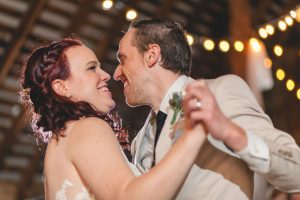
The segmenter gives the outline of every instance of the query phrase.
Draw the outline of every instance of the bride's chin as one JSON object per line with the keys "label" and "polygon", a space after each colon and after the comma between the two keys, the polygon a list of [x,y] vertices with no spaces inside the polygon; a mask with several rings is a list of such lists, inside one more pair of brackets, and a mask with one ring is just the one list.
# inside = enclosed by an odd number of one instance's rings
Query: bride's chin
{"label": "bride's chin", "polygon": [[99,112],[103,114],[107,114],[111,112],[110,111],[116,106],[116,103],[113,101],[110,103],[111,104],[104,107],[100,108],[102,109],[97,109],[98,111]]}

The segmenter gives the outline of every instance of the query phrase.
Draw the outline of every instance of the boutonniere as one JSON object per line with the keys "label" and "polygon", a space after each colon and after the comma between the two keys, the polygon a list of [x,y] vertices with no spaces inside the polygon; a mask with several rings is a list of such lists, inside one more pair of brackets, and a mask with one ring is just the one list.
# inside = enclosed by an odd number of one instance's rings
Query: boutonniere
{"label": "boutonniere", "polygon": [[177,118],[177,116],[182,110],[182,104],[183,96],[182,92],[174,92],[172,98],[173,99],[170,99],[169,103],[171,107],[171,108],[174,112],[171,122],[171,124],[172,126],[175,122]]}

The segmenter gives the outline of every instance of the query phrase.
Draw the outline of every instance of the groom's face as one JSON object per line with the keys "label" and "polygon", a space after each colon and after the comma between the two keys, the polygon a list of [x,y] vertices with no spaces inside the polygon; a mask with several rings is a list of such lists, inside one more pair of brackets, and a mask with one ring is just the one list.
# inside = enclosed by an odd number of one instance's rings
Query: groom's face
{"label": "groom's face", "polygon": [[114,80],[121,80],[124,85],[124,92],[126,99],[127,104],[131,106],[136,106],[146,104],[147,101],[145,91],[146,91],[145,86],[146,81],[148,76],[146,67],[143,56],[138,50],[132,43],[132,40],[134,36],[134,29],[130,29],[124,36],[121,40],[119,44],[119,49],[117,55],[118,61],[119,59],[119,64],[116,69],[114,73]]}

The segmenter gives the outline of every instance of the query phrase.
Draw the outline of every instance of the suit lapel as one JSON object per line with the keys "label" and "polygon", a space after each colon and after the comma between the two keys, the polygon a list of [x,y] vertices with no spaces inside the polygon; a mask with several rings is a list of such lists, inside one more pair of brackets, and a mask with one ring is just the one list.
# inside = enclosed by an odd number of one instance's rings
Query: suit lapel
{"label": "suit lapel", "polygon": [[155,128],[154,125],[153,120],[155,116],[154,112],[151,110],[150,114],[148,116],[144,125],[137,135],[133,142],[132,143],[131,147],[131,151],[133,159],[133,164],[135,164],[138,168],[143,173],[147,171],[151,168],[153,147],[154,143],[149,139],[154,137],[152,136],[153,132]]}
{"label": "suit lapel", "polygon": [[[156,156],[155,154],[156,159],[156,163],[158,163],[166,154],[169,151],[174,140],[175,139],[171,139],[170,135],[174,129],[174,124],[172,125],[171,126],[171,121],[173,117],[174,113],[174,110],[169,106],[168,105],[167,112],[167,117],[158,140],[156,148]],[[183,86],[182,90],[190,83],[195,80],[191,79],[193,78],[188,78],[185,82],[184,86]],[[180,114],[178,114],[176,119],[175,123],[180,119]]]}

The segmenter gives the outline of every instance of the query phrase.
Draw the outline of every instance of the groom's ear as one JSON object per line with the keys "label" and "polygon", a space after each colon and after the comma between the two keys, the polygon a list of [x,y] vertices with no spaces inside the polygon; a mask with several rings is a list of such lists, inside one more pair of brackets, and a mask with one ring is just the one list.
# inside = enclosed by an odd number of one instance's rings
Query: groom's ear
{"label": "groom's ear", "polygon": [[161,50],[159,45],[157,44],[150,44],[148,48],[148,50],[145,55],[146,62],[148,65],[148,67],[152,67],[153,66],[158,62],[159,62],[161,55]]}

